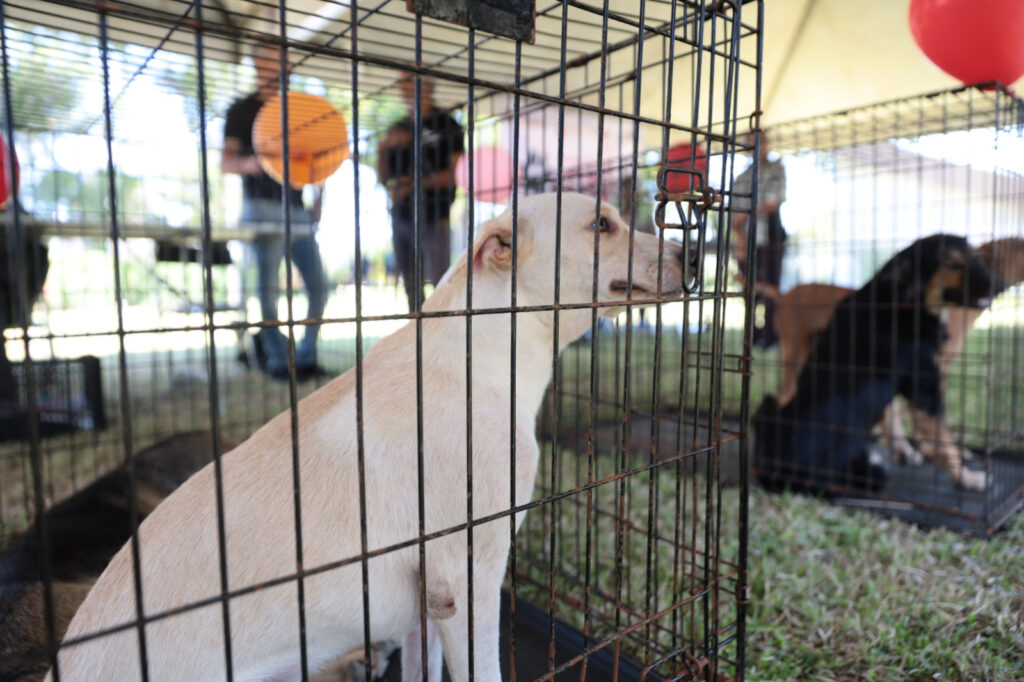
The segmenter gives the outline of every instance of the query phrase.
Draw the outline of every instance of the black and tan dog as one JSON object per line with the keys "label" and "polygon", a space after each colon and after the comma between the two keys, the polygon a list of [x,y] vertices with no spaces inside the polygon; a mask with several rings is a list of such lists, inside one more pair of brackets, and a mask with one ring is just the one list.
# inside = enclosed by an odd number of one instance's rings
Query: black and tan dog
{"label": "black and tan dog", "polygon": [[[128,473],[123,467],[110,472],[46,512],[48,544],[51,570],[55,634],[59,640],[79,605],[113,556],[132,537],[131,508],[136,507],[140,521],[161,501],[213,458],[213,438],[208,432],[190,432],[169,437],[140,452],[135,458],[136,486],[134,499],[130,493]],[[33,526],[12,542],[0,556],[0,681],[42,679],[51,662],[43,652],[48,642],[43,593],[42,541],[38,527]],[[236,443],[225,443],[223,451],[230,450]]]}
{"label": "black and tan dog", "polygon": [[[761,483],[771,490],[786,487],[794,490],[830,494],[856,489],[881,490],[888,474],[882,465],[870,461],[868,449],[872,429],[896,395],[902,395],[918,410],[940,418],[943,413],[942,383],[939,363],[942,346],[948,336],[944,319],[947,305],[983,308],[1006,284],[981,261],[962,236],[936,235],[918,240],[892,258],[868,283],[842,300],[799,375],[793,398],[781,408],[773,397],[765,398],[755,416],[756,439],[755,463]],[[961,462],[950,462],[947,467],[955,481],[978,473],[967,471]]]}

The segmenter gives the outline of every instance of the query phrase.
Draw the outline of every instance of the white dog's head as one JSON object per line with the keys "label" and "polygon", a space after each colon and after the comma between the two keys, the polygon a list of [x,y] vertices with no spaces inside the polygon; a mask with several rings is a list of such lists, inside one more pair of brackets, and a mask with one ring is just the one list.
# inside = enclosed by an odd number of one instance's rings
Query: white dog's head
{"label": "white dog's head", "polygon": [[[509,305],[513,264],[513,233],[516,239],[517,306],[583,305],[588,307],[562,313],[564,321],[576,318],[566,331],[573,336],[589,327],[591,303],[652,302],[677,298],[682,294],[682,248],[678,243],[662,240],[654,235],[636,232],[632,233],[632,264],[630,268],[631,230],[612,206],[581,194],[567,193],[558,194],[551,193],[524,197],[518,204],[517,224],[513,232],[512,209],[478,227],[470,257],[459,261],[445,279],[457,286],[464,280],[468,259],[473,270],[473,307],[503,307]],[[621,311],[621,306],[598,307],[600,315],[614,315]]]}

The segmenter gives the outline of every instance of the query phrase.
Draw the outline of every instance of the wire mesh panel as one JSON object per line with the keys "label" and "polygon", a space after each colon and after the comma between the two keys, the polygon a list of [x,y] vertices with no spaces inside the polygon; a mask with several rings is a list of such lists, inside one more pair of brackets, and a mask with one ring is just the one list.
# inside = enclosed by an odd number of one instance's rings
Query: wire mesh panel
{"label": "wire mesh panel", "polygon": [[[746,432],[751,288],[727,277],[733,199],[752,200],[757,188],[732,192],[736,151],[754,151],[745,134],[758,128],[762,6],[754,2],[531,3],[250,1],[97,3],[50,0],[2,6],[5,167],[21,174],[3,219],[12,294],[4,359],[25,386],[10,394],[22,421],[0,452],[0,494],[5,552],[1,603],[38,626],[21,640],[13,628],[0,643],[6,672],[58,679],[368,679],[378,675],[439,680],[442,657],[450,679],[741,679],[746,575]],[[89,409],[59,435],[44,428],[52,398],[40,370],[88,354]]]}
{"label": "wire mesh panel", "polygon": [[[1024,199],[1020,153],[1024,124],[1021,101],[997,85],[946,91],[776,126],[768,134],[771,148],[782,154],[789,188],[782,214],[788,234],[781,292],[762,289],[779,338],[778,350],[767,351],[758,362],[765,380],[756,382],[754,392],[777,397],[775,404],[765,403],[763,435],[782,439],[759,450],[759,468],[772,468],[796,451],[790,439],[811,438],[814,408],[786,404],[796,400],[826,404],[835,399],[846,413],[819,420],[819,460],[821,467],[812,486],[853,505],[885,511],[926,525],[943,525],[984,536],[997,530],[1024,500],[1024,469],[1020,468],[1021,322],[1024,243],[1021,222]],[[849,446],[859,474],[829,459],[832,453]],[[870,396],[868,374],[889,386]],[[842,428],[849,433],[831,445],[826,430]]]}

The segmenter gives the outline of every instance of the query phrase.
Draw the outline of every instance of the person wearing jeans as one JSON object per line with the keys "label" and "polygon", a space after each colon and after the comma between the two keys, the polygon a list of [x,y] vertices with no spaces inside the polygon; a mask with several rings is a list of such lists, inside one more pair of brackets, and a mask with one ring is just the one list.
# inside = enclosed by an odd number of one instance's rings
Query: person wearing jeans
{"label": "person wearing jeans", "polygon": [[[258,90],[234,102],[226,113],[221,166],[223,172],[241,175],[243,183],[242,223],[257,230],[253,246],[258,272],[258,290],[263,322],[278,322],[279,281],[280,267],[284,259],[286,243],[283,222],[283,201],[288,200],[292,228],[291,255],[304,280],[309,302],[306,318],[317,320],[322,317],[326,302],[327,284],[313,227],[316,217],[303,204],[301,190],[285,187],[264,172],[254,151],[252,131],[254,121],[263,103],[279,92],[280,53],[276,47],[258,45],[253,54]],[[271,377],[280,380],[289,380],[287,338],[277,326],[262,327],[257,336],[260,365]],[[318,365],[316,347],[320,324],[310,324],[296,346],[295,363],[296,379],[301,381],[327,373]]]}

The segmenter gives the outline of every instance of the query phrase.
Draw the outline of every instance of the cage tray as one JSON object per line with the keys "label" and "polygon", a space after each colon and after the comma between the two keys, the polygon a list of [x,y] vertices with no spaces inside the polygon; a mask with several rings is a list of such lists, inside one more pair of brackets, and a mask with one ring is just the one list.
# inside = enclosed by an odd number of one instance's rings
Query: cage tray
{"label": "cage tray", "polygon": [[[517,596],[516,603],[516,679],[531,680],[543,677],[548,673],[549,634],[551,622],[547,612]],[[610,682],[614,680],[640,680],[643,669],[641,665],[625,656],[619,656],[617,676],[615,670],[613,647],[608,646],[588,655],[586,680],[593,682]],[[575,628],[556,619],[554,624],[555,658],[556,668],[582,652],[585,647],[584,634]],[[508,669],[509,635],[508,626],[510,594],[502,590],[502,622],[500,647],[501,655],[502,679],[511,679]],[[400,651],[395,651],[389,660],[389,666],[383,679],[393,682],[399,682],[401,678]],[[553,676],[556,681],[574,682],[580,680],[580,664],[578,663]],[[650,671],[643,679],[653,682],[659,682],[664,678]],[[443,677],[446,682],[450,679],[446,669]]]}
{"label": "cage tray", "polygon": [[[881,497],[843,497],[835,501],[847,506],[873,510],[927,527],[944,527],[960,532],[986,537],[999,530],[1024,503],[1024,451],[999,450],[992,453],[990,483],[985,492],[966,491],[955,486],[949,476],[929,462],[917,466],[892,462],[889,466],[890,479]],[[968,466],[978,468],[978,462],[970,462]]]}

